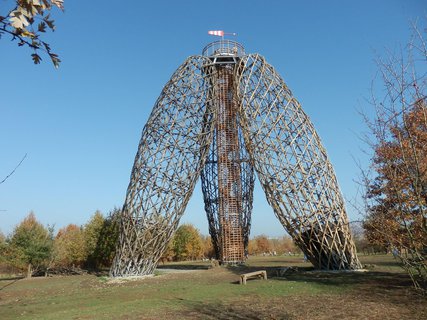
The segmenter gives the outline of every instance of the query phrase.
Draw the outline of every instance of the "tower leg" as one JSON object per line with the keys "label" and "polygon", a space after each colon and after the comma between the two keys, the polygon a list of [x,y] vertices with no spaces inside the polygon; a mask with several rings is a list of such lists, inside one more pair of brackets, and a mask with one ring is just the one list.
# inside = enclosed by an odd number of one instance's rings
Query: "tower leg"
{"label": "tower leg", "polygon": [[143,130],[135,160],[121,216],[121,230],[115,257],[109,274],[114,277],[147,275],[153,273],[159,259],[176,229],[188,202],[205,161],[213,133],[214,114],[208,103],[211,90],[210,83],[206,78],[209,73],[209,60],[199,55],[188,59],[181,65],[164,88]]}
{"label": "tower leg", "polygon": [[308,117],[276,71],[259,55],[249,55],[243,57],[236,72],[238,96],[241,102],[242,123],[246,146],[253,159],[255,168],[268,201],[280,221],[297,244],[317,269],[358,269],[360,265],[351,235],[343,201],[334,172],[321,141]]}

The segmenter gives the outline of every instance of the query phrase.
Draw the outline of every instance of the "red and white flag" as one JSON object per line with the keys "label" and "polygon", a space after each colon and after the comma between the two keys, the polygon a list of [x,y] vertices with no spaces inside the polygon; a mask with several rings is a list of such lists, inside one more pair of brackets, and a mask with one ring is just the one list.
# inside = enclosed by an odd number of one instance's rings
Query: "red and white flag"
{"label": "red and white flag", "polygon": [[224,36],[224,31],[220,30],[216,30],[212,31],[208,31],[208,34],[211,35],[218,36],[222,36],[220,37]]}

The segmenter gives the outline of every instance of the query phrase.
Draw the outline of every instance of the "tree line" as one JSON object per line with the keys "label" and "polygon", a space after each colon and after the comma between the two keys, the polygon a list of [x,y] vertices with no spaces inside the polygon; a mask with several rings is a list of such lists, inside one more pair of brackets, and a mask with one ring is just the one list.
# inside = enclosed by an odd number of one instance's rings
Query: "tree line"
{"label": "tree line", "polygon": [[21,272],[26,270],[28,278],[35,274],[54,272],[67,272],[80,269],[99,269],[110,265],[114,256],[116,242],[119,230],[119,209],[113,209],[105,218],[100,211],[96,211],[87,223],[82,226],[70,224],[60,229],[55,234],[53,226],[44,226],[37,220],[35,215],[32,211],[15,228],[9,236],[0,235],[0,268]]}
{"label": "tree line", "polygon": [[[53,226],[43,226],[36,218],[35,214],[31,212],[23,219],[7,237],[0,232],[0,272],[26,272],[28,277],[41,274],[77,272],[79,270],[98,270],[110,267],[116,250],[116,244],[119,234],[119,209],[114,208],[105,217],[100,211],[96,211],[86,224],[79,226],[75,224],[71,224],[59,229],[55,234]],[[216,259],[211,237],[201,234],[199,230],[191,224],[183,224],[178,228],[161,258],[161,262],[176,261],[190,261],[206,259]],[[248,255],[289,255],[302,254],[289,236],[272,238],[263,234],[250,238],[247,250]],[[389,247],[379,242],[377,238],[373,238],[372,230],[361,222],[351,224],[351,228],[358,252],[366,254],[386,253],[391,251]]]}
{"label": "tree line", "polygon": [[[75,224],[69,224],[55,232],[54,227],[41,224],[36,218],[35,214],[31,212],[20,222],[7,237],[0,232],[0,272],[26,272],[27,277],[45,274],[78,272],[84,270],[98,270],[110,267],[115,254],[116,244],[119,234],[119,219],[120,209],[114,208],[105,217],[100,211],[96,211],[86,224],[79,226]],[[190,261],[206,259],[216,259],[215,254],[210,236],[202,235],[197,228],[190,224],[184,224],[179,226],[162,257],[160,261]],[[295,254],[300,252],[294,244],[290,237],[286,236],[279,238],[270,238],[265,235],[259,235],[249,241],[248,250],[248,255],[264,255]]]}

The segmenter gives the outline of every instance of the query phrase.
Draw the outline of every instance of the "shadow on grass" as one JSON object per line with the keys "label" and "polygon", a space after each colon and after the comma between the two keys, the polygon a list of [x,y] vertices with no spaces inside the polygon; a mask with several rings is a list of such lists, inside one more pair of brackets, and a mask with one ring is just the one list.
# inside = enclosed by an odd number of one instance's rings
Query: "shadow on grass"
{"label": "shadow on grass", "polygon": [[211,267],[207,265],[193,264],[167,264],[163,265],[158,265],[156,269],[160,270],[163,269],[167,269],[186,270],[207,270],[211,268]]}
{"label": "shadow on grass", "polygon": [[385,301],[397,305],[404,305],[408,307],[421,303],[425,304],[425,298],[420,296],[413,287],[413,283],[408,275],[403,273],[370,271],[368,272],[330,272],[314,271],[312,272],[296,272],[296,273],[274,278],[276,281],[290,281],[321,284],[325,286],[336,287],[343,287],[347,290],[348,294],[353,294],[371,301]]}
{"label": "shadow on grass", "polygon": [[1,277],[0,280],[0,284],[3,281],[7,281],[18,280],[26,278],[23,276],[10,276],[8,277]]}
{"label": "shadow on grass", "polygon": [[395,261],[378,261],[372,260],[374,261],[368,261],[364,264],[373,264],[374,266],[387,267],[400,268],[401,270],[401,265],[397,260]]}
{"label": "shadow on grass", "polygon": [[90,271],[87,273],[95,276],[99,278],[100,277],[109,277],[109,270],[92,270],[94,271]]}
{"label": "shadow on grass", "polygon": [[[289,272],[280,272],[287,267],[253,266],[239,265],[241,266],[230,266],[226,268],[237,275],[260,270],[266,270],[268,278],[275,281],[290,281],[319,284],[324,286],[337,287],[345,287],[350,290],[366,296],[379,295],[386,295],[388,299],[400,304],[402,295],[410,295],[415,294],[412,281],[408,275],[400,272],[362,271],[323,271],[315,270],[314,267],[294,267],[294,271],[290,269]],[[398,266],[394,261],[385,261],[380,263],[384,266]],[[233,281],[237,285],[240,281]]]}
{"label": "shadow on grass", "polygon": [[[1,291],[17,282],[18,281],[22,279],[24,279],[25,278],[21,276],[19,277],[15,277],[1,278],[0,281],[0,291]],[[8,281],[12,281],[3,285],[2,284],[3,282],[7,282]]]}
{"label": "shadow on grass", "polygon": [[249,264],[255,264],[259,263],[264,264],[269,264],[273,265],[280,264],[288,264],[303,263],[304,261],[302,257],[299,259],[283,257],[281,257],[280,256],[275,259],[269,260],[251,260],[250,259]]}
{"label": "shadow on grass", "polygon": [[325,285],[338,286],[342,286],[369,285],[370,288],[380,288],[388,290],[398,287],[412,286],[410,278],[405,275],[393,273],[381,272],[328,272],[320,271],[302,272],[298,271],[294,273],[287,274],[283,277],[275,277],[276,280],[283,281],[288,281],[286,280],[294,281],[313,282]]}
{"label": "shadow on grass", "polygon": [[[230,271],[238,275],[242,274],[256,271],[263,270],[267,271],[268,278],[269,277],[273,277],[277,276],[279,268],[280,269],[289,267],[288,265],[286,266],[258,266],[248,265],[242,264],[244,265],[228,266],[224,267],[226,268]],[[314,270],[315,269],[311,266],[298,267],[293,267],[300,271],[305,272]]]}
{"label": "shadow on grass", "polygon": [[[401,273],[391,272],[369,271],[362,272],[354,271],[325,271],[317,270],[312,266],[306,266],[302,267],[298,266],[250,266],[242,264],[244,265],[230,266],[226,266],[227,269],[237,275],[266,269],[268,277],[278,280],[286,280],[310,282],[314,282],[326,285],[336,286],[343,285],[372,284],[387,288],[391,287],[411,285],[411,281],[409,277]],[[376,265],[387,266],[399,266],[395,261],[385,261],[383,262],[377,262]],[[285,272],[281,275],[281,270],[285,269],[290,268],[289,272]]]}
{"label": "shadow on grass", "polygon": [[282,311],[272,310],[268,308],[262,310],[257,308],[252,304],[241,303],[232,305],[228,304],[200,302],[192,302],[187,305],[187,308],[190,308],[188,316],[202,319],[237,320],[243,320],[245,319],[250,320],[273,319],[281,319],[285,320],[292,319],[288,313]]}

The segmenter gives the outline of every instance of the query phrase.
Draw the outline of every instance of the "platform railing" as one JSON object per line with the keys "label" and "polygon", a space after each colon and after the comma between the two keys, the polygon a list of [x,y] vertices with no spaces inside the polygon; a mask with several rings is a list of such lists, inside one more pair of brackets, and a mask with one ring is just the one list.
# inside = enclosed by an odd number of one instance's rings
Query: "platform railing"
{"label": "platform railing", "polygon": [[202,51],[202,55],[210,57],[213,56],[242,56],[245,54],[244,47],[239,43],[235,41],[231,40],[219,40],[221,41],[216,41],[208,44]]}

